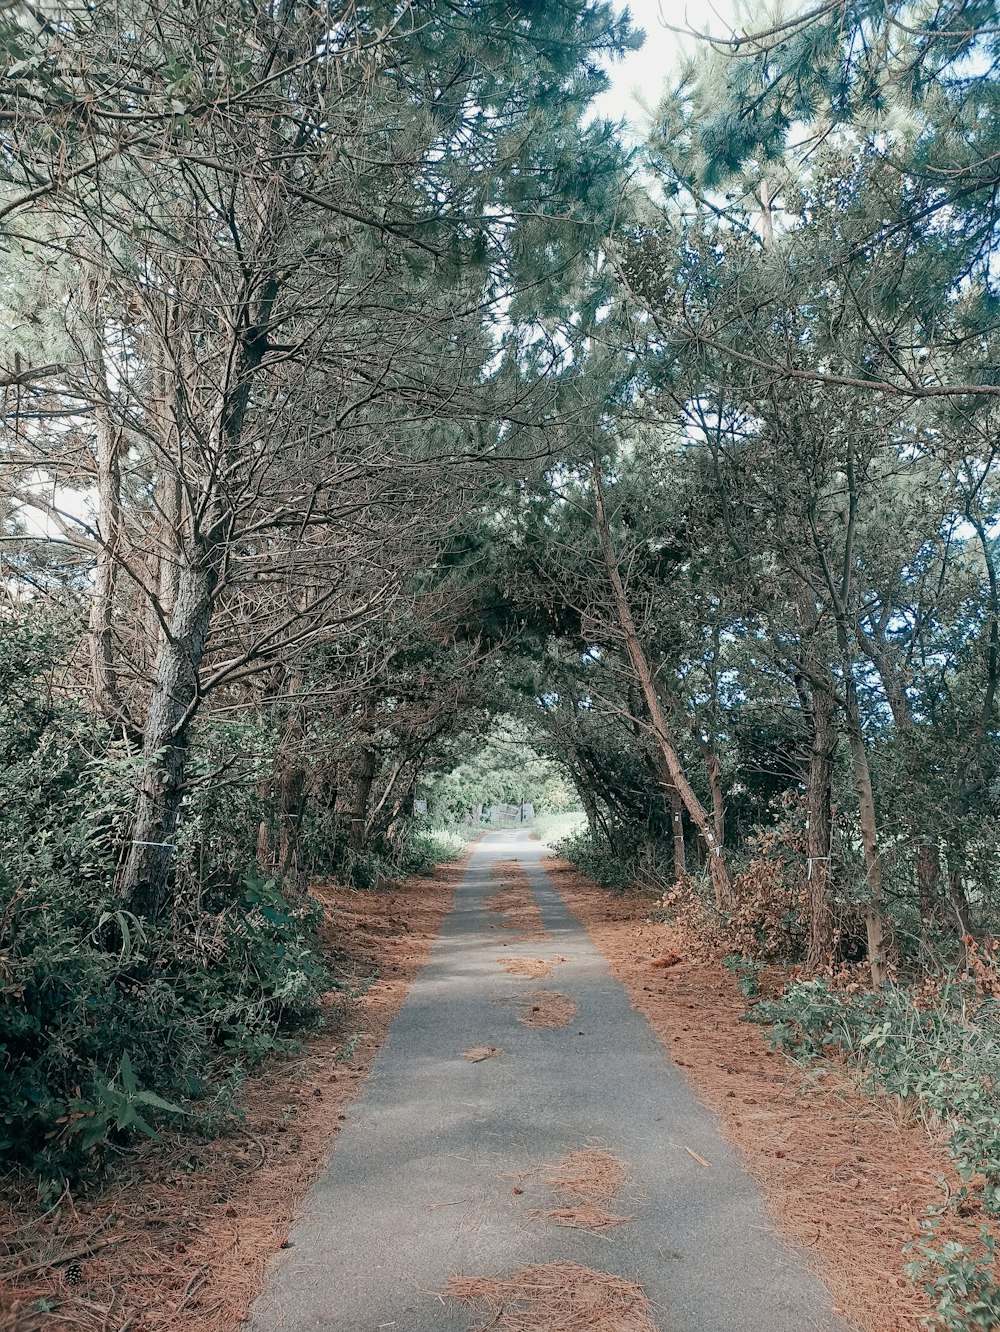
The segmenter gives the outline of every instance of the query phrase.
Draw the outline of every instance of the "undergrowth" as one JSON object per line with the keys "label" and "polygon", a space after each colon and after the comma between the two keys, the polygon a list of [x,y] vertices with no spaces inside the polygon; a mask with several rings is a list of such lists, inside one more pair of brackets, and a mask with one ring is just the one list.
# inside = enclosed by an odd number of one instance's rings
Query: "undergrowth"
{"label": "undergrowth", "polygon": [[405,874],[419,874],[438,864],[451,863],[462,859],[467,849],[467,839],[455,829],[429,827],[415,830],[408,839],[405,847],[403,867]]}
{"label": "undergrowth", "polygon": [[33,1173],[43,1199],[57,1195],[67,1182],[98,1171],[112,1150],[179,1117],[210,1126],[250,1069],[273,1050],[288,1048],[298,1031],[315,1020],[317,997],[329,984],[315,945],[316,909],[307,899],[287,900],[278,884],[211,852],[215,842],[231,849],[234,830],[252,848],[255,811],[237,795],[204,786],[193,792],[190,825],[198,829],[197,846],[181,847],[174,909],[156,921],[142,920],[123,908],[114,890],[116,862],[135,766],[117,741],[60,695],[52,663],[58,659],[60,625],[27,623],[0,634],[0,969],[0,1162]]}
{"label": "undergrowth", "polygon": [[[879,991],[817,979],[794,983],[775,999],[757,1002],[752,1020],[771,1026],[773,1044],[803,1059],[844,1058],[862,1072],[867,1089],[896,1096],[947,1134],[950,1153],[962,1186],[927,1215],[922,1223],[923,1238],[914,1245],[910,1273],[931,1298],[934,1314],[928,1325],[953,1332],[985,1332],[1000,1325],[1000,1285],[997,1281],[993,1223],[1000,1221],[1000,1031],[1000,946],[995,945],[982,956],[973,947],[969,969],[963,974],[927,980],[919,988],[892,984]],[[962,1216],[983,1216],[979,1243],[973,1246],[941,1238],[943,1222],[953,1210]]]}
{"label": "undergrowth", "polygon": [[467,848],[466,838],[454,829],[420,825],[416,823],[405,837],[392,844],[385,842],[362,850],[346,852],[338,863],[327,864],[327,872],[357,888],[375,890],[392,881],[424,873],[438,864],[450,863],[461,859]]}
{"label": "undergrowth", "polygon": [[660,881],[657,866],[649,862],[648,855],[653,849],[643,844],[609,846],[605,839],[594,837],[586,827],[578,826],[553,844],[553,848],[593,882],[617,892],[623,892],[638,883],[648,884]]}
{"label": "undergrowth", "polygon": [[556,849],[567,839],[586,831],[586,818],[582,811],[560,811],[556,812],[536,814],[531,827],[531,835],[539,841]]}

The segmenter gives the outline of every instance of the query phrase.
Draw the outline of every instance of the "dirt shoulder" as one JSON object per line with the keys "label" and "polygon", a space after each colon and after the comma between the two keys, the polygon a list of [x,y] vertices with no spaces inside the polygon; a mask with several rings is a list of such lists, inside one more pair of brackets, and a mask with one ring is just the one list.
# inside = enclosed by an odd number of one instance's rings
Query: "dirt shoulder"
{"label": "dirt shoulder", "polygon": [[[906,1278],[904,1245],[919,1235],[923,1210],[942,1201],[939,1179],[956,1180],[946,1156],[931,1139],[926,1128],[893,1102],[861,1093],[847,1072],[804,1069],[769,1049],[762,1029],[742,1020],[748,1006],[733,977],[716,961],[687,957],[684,937],[666,925],[649,922],[651,896],[615,896],[593,885],[565,862],[552,860],[545,864],[553,883],[608,960],[611,969],[702,1100],[718,1116],[724,1134],[742,1153],[747,1169],[757,1179],[780,1233],[811,1253],[814,1266],[832,1294],[840,1312],[865,1332],[917,1332],[930,1306]],[[968,1239],[974,1238],[976,1224],[970,1220]]]}
{"label": "dirt shoulder", "polygon": [[[271,1059],[248,1081],[239,1098],[239,1116],[229,1116],[222,1135],[210,1140],[172,1133],[164,1144],[146,1143],[124,1161],[112,1184],[98,1194],[67,1199],[58,1212],[38,1221],[30,1197],[0,1196],[0,1332],[32,1332],[63,1327],[103,1332],[235,1332],[262,1286],[268,1258],[284,1244],[303,1195],[324,1165],[388,1029],[437,937],[465,864],[444,867],[391,890],[364,892],[326,885],[313,890],[325,908],[322,936],[333,974],[350,988],[329,995],[325,1031],[309,1039],[300,1054]],[[74,1283],[73,1261],[80,1262],[79,1282]]]}

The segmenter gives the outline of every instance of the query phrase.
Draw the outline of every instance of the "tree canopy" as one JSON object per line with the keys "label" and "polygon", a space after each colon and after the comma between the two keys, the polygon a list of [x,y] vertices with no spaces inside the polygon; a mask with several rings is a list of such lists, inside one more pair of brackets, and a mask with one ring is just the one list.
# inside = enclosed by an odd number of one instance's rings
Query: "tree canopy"
{"label": "tree canopy", "polygon": [[16,935],[3,994],[8,1150],[54,1182],[84,1168],[119,1122],[123,1061],[164,1115],[201,1093],[203,1052],[221,1044],[255,1059],[311,1014],[323,983],[310,948],[309,879],[326,873],[369,885],[412,864],[415,797],[455,825],[489,799],[584,810],[588,865],[609,878],[698,891],[749,948],[825,975],[863,961],[875,989],[921,965],[955,966],[1000,920],[999,586],[998,11],[991,0],[831,0],[776,15],[762,9],[726,38],[703,38],[666,86],[647,142],[635,151],[590,107],[615,59],[640,40],[627,14],[593,0],[340,4],[333,0],[98,0],[93,5],[0,6],[0,452],[1,902]]}

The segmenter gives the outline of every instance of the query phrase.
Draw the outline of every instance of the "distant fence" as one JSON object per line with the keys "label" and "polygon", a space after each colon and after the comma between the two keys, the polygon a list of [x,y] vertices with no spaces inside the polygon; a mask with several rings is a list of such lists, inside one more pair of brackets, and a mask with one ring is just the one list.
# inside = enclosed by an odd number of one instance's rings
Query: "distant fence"
{"label": "distant fence", "polygon": [[503,803],[488,805],[476,805],[470,812],[470,822],[475,825],[484,825],[496,827],[513,827],[532,823],[534,816],[533,802],[524,802],[520,804],[509,804]]}
{"label": "distant fence", "polygon": [[[477,804],[470,809],[467,816],[467,823],[476,826],[512,827],[533,823],[534,817],[533,802],[524,802],[520,804],[511,804],[501,803],[489,805]],[[413,803],[413,813],[418,814],[428,814],[428,803],[426,799],[416,799]]]}

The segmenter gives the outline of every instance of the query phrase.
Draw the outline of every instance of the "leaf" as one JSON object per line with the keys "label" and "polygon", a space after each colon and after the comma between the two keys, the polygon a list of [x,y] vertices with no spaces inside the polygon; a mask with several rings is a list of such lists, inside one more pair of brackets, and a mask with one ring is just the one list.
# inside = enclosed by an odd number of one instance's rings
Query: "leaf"
{"label": "leaf", "polygon": [[121,1079],[123,1090],[130,1096],[135,1094],[138,1090],[138,1084],[134,1072],[131,1060],[127,1050],[123,1055],[119,1072]]}
{"label": "leaf", "polygon": [[186,1114],[186,1110],[182,1107],[166,1100],[152,1092],[143,1090],[136,1093],[132,1099],[133,1103],[145,1105],[171,1113]]}

